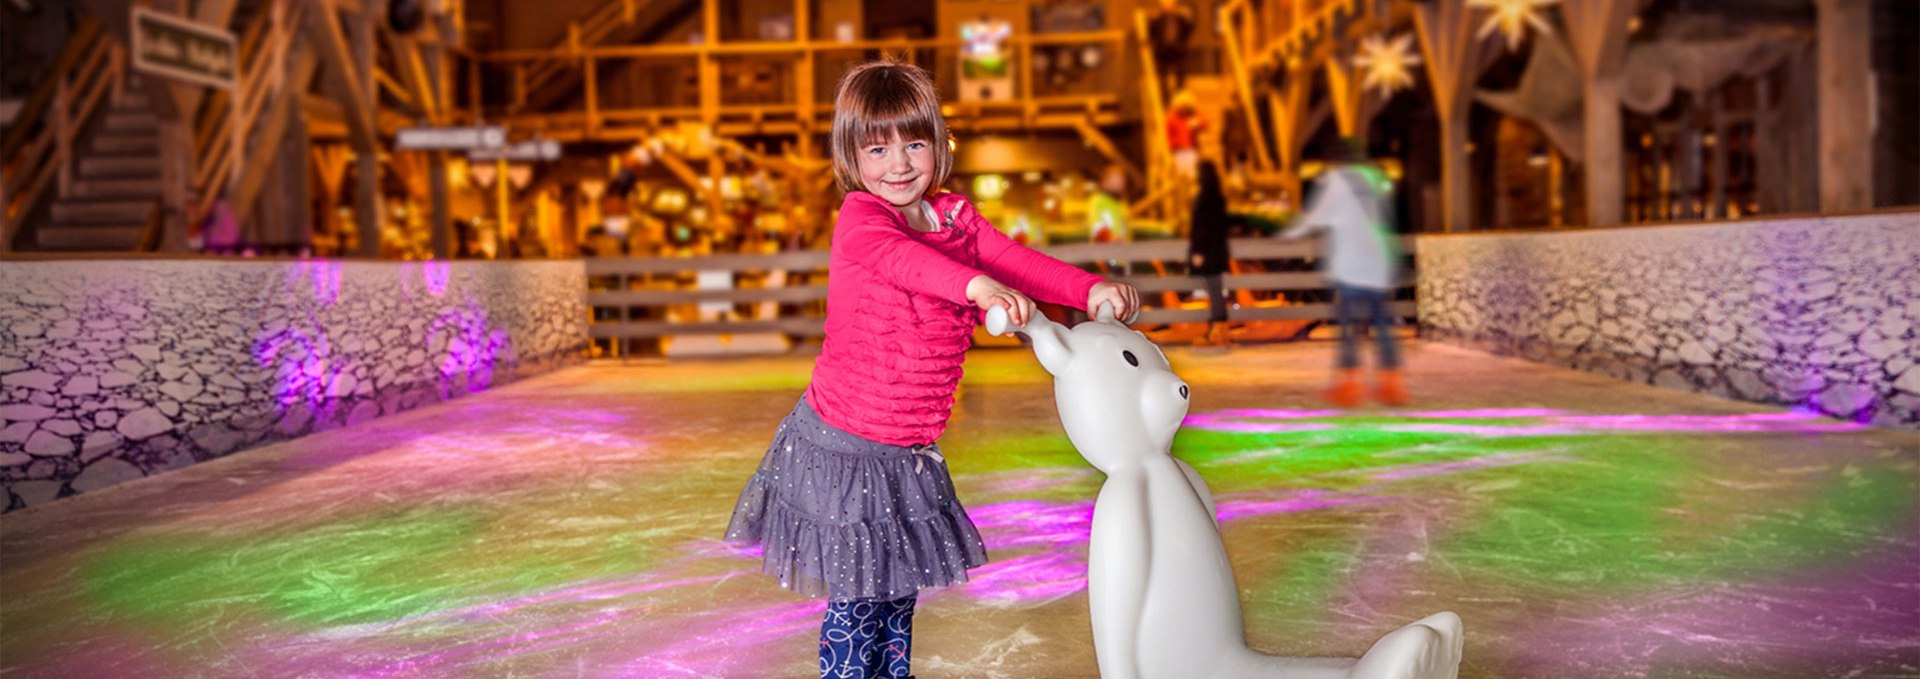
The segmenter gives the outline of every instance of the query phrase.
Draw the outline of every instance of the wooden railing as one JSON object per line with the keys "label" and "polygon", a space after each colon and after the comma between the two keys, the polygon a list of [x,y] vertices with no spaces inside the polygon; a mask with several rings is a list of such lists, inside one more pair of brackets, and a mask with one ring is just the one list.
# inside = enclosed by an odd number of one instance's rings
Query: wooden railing
{"label": "wooden railing", "polygon": [[1247,0],[1232,0],[1219,8],[1218,13],[1229,68],[1235,87],[1234,95],[1236,102],[1246,114],[1238,118],[1248,129],[1248,137],[1253,143],[1252,156],[1255,169],[1262,171],[1272,170],[1274,161],[1262,126],[1259,122],[1258,109],[1254,102],[1255,89],[1250,76],[1251,46],[1257,44],[1254,28],[1257,24]]}
{"label": "wooden railing", "polygon": [[[306,2],[273,2],[249,27],[241,42],[240,72],[231,93],[216,89],[219,94],[208,101],[206,115],[196,133],[197,162],[193,186],[197,194],[204,197],[222,194],[238,185],[246,168],[244,162],[249,140],[265,107],[282,86],[289,52],[298,33]],[[249,197],[231,195],[230,200],[245,202]]]}
{"label": "wooden railing", "polygon": [[1151,46],[1148,13],[1142,9],[1135,12],[1135,26],[1142,69],[1142,117],[1148,133],[1144,134],[1147,157],[1145,163],[1149,187],[1156,187],[1130,206],[1132,213],[1139,215],[1156,215],[1162,219],[1178,222],[1182,219],[1180,207],[1187,202],[1184,187],[1177,181],[1167,135],[1167,93],[1162,91],[1159,72]]}
{"label": "wooden railing", "polygon": [[[819,337],[824,331],[828,251],[809,250],[765,255],[730,255],[686,258],[586,259],[589,290],[586,300],[594,319],[589,327],[592,337],[621,343],[679,335],[778,333],[795,337]],[[1230,242],[1239,273],[1224,275],[1224,286],[1235,294],[1228,321],[1246,323],[1334,318],[1326,281],[1313,267],[1317,244],[1312,242],[1247,237]],[[1135,327],[1206,322],[1209,312],[1205,305],[1183,302],[1185,295],[1205,290],[1205,278],[1184,273],[1187,244],[1183,239],[1119,243],[1084,243],[1039,248],[1050,256],[1128,282],[1141,290],[1144,307]],[[699,290],[694,283],[701,271],[724,275],[736,282],[733,286]],[[1410,318],[1416,311],[1409,286],[1398,293],[1406,300],[1393,303],[1393,315]],[[701,320],[694,306],[717,302],[726,303],[733,311]],[[1403,238],[1403,248],[1412,253],[1414,239]],[[768,280],[786,282],[776,286],[765,285]]]}
{"label": "wooden railing", "polygon": [[[823,130],[831,115],[830,93],[818,85],[831,81],[810,70],[834,71],[873,52],[891,54],[910,62],[933,59],[943,63],[959,59],[960,39],[933,39],[749,41],[688,44],[581,46],[576,49],[506,50],[483,54],[475,63],[469,86],[504,82],[508,92],[494,90],[470,93],[471,99],[485,103],[484,118],[514,129],[562,140],[642,138],[683,121],[705,123],[722,136]],[[1088,79],[1068,87],[1065,93],[1036,94],[1034,53],[1041,49],[1099,45],[1110,55],[1123,54],[1129,36],[1125,30],[1016,35],[1008,38],[1018,96],[1006,101],[965,101],[956,95],[955,69],[938,69],[951,123],[958,129],[1015,131],[1041,127],[1070,128],[1088,119],[1098,126],[1120,123],[1125,70],[1116,62],[1088,72]],[[555,77],[575,72],[581,77],[582,100],[541,111],[521,110],[536,76]],[[647,78],[613,78],[602,72],[612,65],[651,69]],[[727,84],[752,75],[766,85],[747,90]]]}
{"label": "wooden railing", "polygon": [[1285,58],[1299,54],[1317,39],[1325,38],[1338,24],[1341,16],[1356,16],[1360,13],[1373,11],[1373,5],[1386,0],[1297,0],[1287,3],[1262,3],[1262,7],[1246,22],[1249,29],[1244,32],[1250,62]]}
{"label": "wooden railing", "polygon": [[75,140],[111,92],[121,87],[125,66],[125,52],[104,34],[96,21],[86,18],[61,52],[47,79],[31,96],[0,146],[0,156],[5,164],[0,167],[0,253],[9,251],[21,225],[51,185],[64,193],[72,182]]}

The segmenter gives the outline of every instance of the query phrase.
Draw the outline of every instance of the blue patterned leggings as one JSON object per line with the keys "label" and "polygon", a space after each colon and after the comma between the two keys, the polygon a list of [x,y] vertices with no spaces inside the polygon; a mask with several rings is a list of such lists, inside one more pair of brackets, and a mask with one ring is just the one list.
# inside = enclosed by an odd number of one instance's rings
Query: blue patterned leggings
{"label": "blue patterned leggings", "polygon": [[856,679],[901,678],[909,676],[912,624],[917,598],[909,597],[891,601],[862,600],[829,602],[824,617],[819,645],[820,668],[822,679]]}

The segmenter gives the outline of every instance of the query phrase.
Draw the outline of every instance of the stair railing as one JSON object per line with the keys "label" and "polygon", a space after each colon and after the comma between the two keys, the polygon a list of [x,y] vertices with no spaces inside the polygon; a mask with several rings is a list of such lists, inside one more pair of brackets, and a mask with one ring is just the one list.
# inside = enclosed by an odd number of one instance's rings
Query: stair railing
{"label": "stair railing", "polygon": [[[584,18],[569,23],[567,33],[552,47],[555,52],[575,56],[583,50],[602,44],[622,26],[633,23],[641,6],[647,4],[647,0],[620,0],[600,4]],[[560,80],[567,70],[581,66],[581,60],[574,58],[559,58],[513,64],[512,76],[515,109],[524,106],[533,94],[532,89]],[[592,60],[584,62],[591,68]]]}
{"label": "stair railing", "polygon": [[61,51],[48,79],[31,96],[0,147],[0,156],[6,164],[0,168],[0,252],[10,251],[21,226],[51,184],[63,196],[71,187],[74,158],[73,145],[85,122],[92,118],[109,93],[120,89],[125,76],[126,52],[104,34],[98,23],[89,17],[84,20]]}
{"label": "stair railing", "polygon": [[1254,22],[1247,0],[1232,0],[1219,8],[1218,13],[1222,28],[1221,33],[1226,42],[1226,52],[1235,86],[1235,96],[1243,114],[1238,120],[1248,128],[1254,147],[1252,155],[1257,170],[1271,171],[1273,163],[1267,139],[1254,100],[1249,66]]}
{"label": "stair railing", "polygon": [[[288,53],[295,38],[305,2],[272,2],[268,11],[255,18],[241,42],[240,70],[232,93],[210,99],[208,105],[214,108],[213,115],[199,130],[194,188],[198,196],[209,197],[219,195],[239,184],[243,172],[247,141],[266,105],[281,86]],[[241,196],[230,196],[236,200],[246,200]]]}
{"label": "stair railing", "polygon": [[1167,136],[1167,101],[1161,89],[1159,73],[1151,45],[1151,35],[1147,10],[1136,10],[1136,30],[1139,37],[1141,66],[1144,71],[1142,101],[1147,129],[1145,145],[1148,157],[1145,164],[1150,190],[1144,197],[1129,207],[1132,213],[1138,215],[1156,214],[1163,219],[1178,221],[1181,211],[1177,208],[1182,193],[1174,189],[1178,176],[1174,168]]}

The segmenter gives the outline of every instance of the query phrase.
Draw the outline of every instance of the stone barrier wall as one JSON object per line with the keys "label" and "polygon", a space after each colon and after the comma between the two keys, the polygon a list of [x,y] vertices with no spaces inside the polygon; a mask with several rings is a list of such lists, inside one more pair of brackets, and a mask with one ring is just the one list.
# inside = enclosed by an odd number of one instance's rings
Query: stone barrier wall
{"label": "stone barrier wall", "polygon": [[1514,234],[1424,236],[1419,241],[1418,302],[1423,334],[1438,340],[1635,381],[1746,400],[1806,408],[1846,419],[1920,430],[1920,252],[1920,212],[1716,224]]}
{"label": "stone barrier wall", "polygon": [[436,262],[74,260],[0,262],[0,483],[7,512],[267,444],[444,400],[580,359],[587,341],[584,267],[580,261]]}

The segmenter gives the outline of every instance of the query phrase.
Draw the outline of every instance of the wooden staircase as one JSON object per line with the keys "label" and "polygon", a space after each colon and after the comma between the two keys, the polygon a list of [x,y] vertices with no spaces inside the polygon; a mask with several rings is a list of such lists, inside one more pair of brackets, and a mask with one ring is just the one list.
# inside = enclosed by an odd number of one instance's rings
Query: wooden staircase
{"label": "wooden staircase", "polygon": [[[570,25],[568,32],[552,48],[558,53],[606,45],[645,44],[654,42],[681,22],[699,17],[700,3],[694,0],[628,0],[603,3]],[[583,96],[583,77],[577,59],[537,61],[528,68],[513,72],[516,94],[515,111],[545,111],[557,105],[577,100]]]}
{"label": "wooden staircase", "polygon": [[154,214],[162,194],[161,161],[157,138],[159,124],[146,99],[140,77],[129,76],[125,90],[110,97],[110,103],[93,124],[85,144],[75,160],[73,174],[65,189],[53,199],[45,219],[33,230],[36,250],[126,251],[135,249]]}

